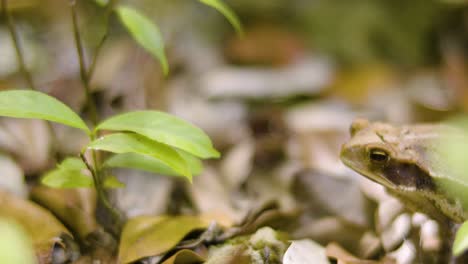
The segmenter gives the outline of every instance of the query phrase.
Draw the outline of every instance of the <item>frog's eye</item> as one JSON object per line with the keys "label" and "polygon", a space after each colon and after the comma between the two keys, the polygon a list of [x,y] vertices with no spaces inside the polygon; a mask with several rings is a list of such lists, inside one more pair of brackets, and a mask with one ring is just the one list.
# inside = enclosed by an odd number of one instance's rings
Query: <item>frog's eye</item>
{"label": "frog's eye", "polygon": [[381,149],[375,148],[373,148],[369,150],[369,158],[372,162],[381,164],[386,163],[389,159],[389,155],[387,151]]}

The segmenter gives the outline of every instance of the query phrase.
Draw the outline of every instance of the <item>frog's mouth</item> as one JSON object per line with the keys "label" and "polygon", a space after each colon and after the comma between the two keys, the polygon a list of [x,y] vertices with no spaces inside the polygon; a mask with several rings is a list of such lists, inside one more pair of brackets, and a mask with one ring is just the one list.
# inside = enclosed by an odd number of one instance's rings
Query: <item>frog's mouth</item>
{"label": "frog's mouth", "polygon": [[366,170],[360,169],[356,167],[352,168],[352,167],[350,168],[362,175],[368,179],[379,184],[384,186],[385,187],[394,189],[398,186],[396,185],[385,177],[382,176]]}

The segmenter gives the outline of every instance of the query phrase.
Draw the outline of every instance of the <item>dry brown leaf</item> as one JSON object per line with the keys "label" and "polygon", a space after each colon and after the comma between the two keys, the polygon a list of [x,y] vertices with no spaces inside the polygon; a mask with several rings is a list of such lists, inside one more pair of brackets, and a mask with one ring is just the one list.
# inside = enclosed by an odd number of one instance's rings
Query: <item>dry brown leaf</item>
{"label": "dry brown leaf", "polygon": [[208,227],[209,223],[196,216],[141,216],[129,220],[124,227],[121,238],[121,243],[119,247],[119,254],[118,259],[120,263],[129,263],[142,258],[159,255],[163,254],[175,247],[186,235],[192,231]]}

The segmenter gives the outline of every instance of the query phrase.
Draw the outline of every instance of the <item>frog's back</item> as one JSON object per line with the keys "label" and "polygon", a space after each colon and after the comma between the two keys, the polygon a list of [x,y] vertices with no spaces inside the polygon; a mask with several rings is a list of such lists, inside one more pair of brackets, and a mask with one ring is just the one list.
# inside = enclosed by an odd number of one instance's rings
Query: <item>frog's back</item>
{"label": "frog's back", "polygon": [[[462,142],[468,145],[468,136],[457,128],[445,125],[423,125],[403,126],[399,128],[399,133],[395,133],[397,137],[393,138],[393,142],[399,153],[405,153],[406,156],[411,157],[418,167],[430,175],[434,183],[435,189],[433,193],[424,194],[435,204],[435,206],[456,222],[461,222],[468,219],[468,172],[463,171],[459,171],[449,165],[450,153],[446,153],[443,145],[446,138]],[[468,163],[468,154],[466,162]]]}

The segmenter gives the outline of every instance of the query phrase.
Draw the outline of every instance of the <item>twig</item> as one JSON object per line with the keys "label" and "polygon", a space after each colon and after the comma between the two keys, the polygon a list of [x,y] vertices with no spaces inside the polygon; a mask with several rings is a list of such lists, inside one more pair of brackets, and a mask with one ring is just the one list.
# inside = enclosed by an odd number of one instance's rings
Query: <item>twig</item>
{"label": "twig", "polygon": [[76,9],[76,0],[70,0],[70,5],[72,18],[74,38],[79,60],[80,70],[80,76],[85,90],[87,106],[88,106],[90,121],[95,125],[97,124],[98,120],[97,108],[93,97],[91,93],[91,89],[87,69],[86,71],[85,57],[80,33],[79,32],[78,21]]}

